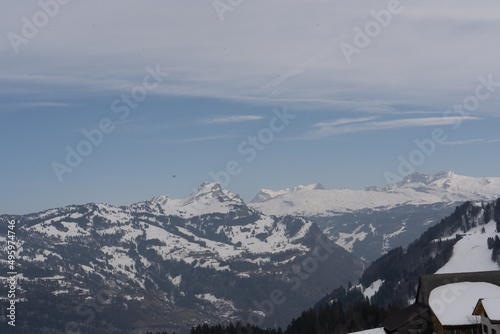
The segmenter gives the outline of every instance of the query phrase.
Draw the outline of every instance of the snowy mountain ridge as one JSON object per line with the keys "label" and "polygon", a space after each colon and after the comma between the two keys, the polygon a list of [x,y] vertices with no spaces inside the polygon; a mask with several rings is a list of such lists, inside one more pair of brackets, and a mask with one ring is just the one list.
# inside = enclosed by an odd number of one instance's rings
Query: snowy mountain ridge
{"label": "snowy mountain ridge", "polygon": [[[21,295],[28,303],[19,305],[30,313],[31,326],[54,326],[54,322],[47,323],[44,317],[48,294],[57,307],[48,307],[58,312],[52,319],[59,319],[59,330],[63,329],[65,319],[79,318],[73,304],[83,303],[102,291],[110,291],[110,301],[101,315],[111,327],[140,328],[144,321],[171,325],[187,329],[193,325],[205,322],[215,323],[232,321],[239,317],[245,320],[260,315],[256,302],[265,301],[275,289],[286,292],[287,303],[276,307],[273,314],[262,319],[263,323],[285,325],[307,305],[311,305],[324,294],[328,286],[335,286],[357,278],[362,270],[362,262],[326,238],[315,223],[302,217],[282,216],[269,216],[247,207],[239,196],[221,188],[218,183],[203,183],[198,190],[184,199],[172,199],[165,196],[158,196],[127,206],[117,206],[93,203],[69,206],[21,216],[3,215],[0,220],[15,220],[18,241],[18,278]],[[6,243],[8,224],[0,224],[0,242]],[[315,270],[303,269],[306,259],[309,265],[315,260]],[[57,277],[48,284],[47,277]],[[125,319],[114,323],[113,319]],[[0,277],[5,283],[6,277]]]}
{"label": "snowy mountain ridge", "polygon": [[305,186],[299,186],[292,189],[286,189],[277,191],[264,189],[252,200],[249,206],[265,213],[277,215],[297,215],[309,217],[325,217],[337,213],[351,212],[364,209],[379,210],[385,210],[402,205],[416,205],[442,203],[461,202],[469,200],[485,201],[500,197],[500,177],[490,177],[476,178],[458,175],[452,172],[440,172],[433,175],[414,173],[407,176],[401,182],[389,185],[383,188],[373,187],[367,187],[361,190],[339,189],[324,189],[320,184]]}
{"label": "snowy mountain ridge", "polygon": [[500,178],[490,177],[476,178],[458,175],[452,172],[441,172],[433,175],[414,173],[405,177],[401,182],[383,187],[366,187],[362,190],[338,189],[325,189],[317,185],[303,186],[276,191],[262,190],[248,206],[252,208],[270,215],[286,215],[303,216],[316,222],[325,234],[340,246],[359,257],[371,262],[394,247],[401,246],[405,247],[428,228],[453,211],[456,206],[467,201],[489,201],[500,197]]}
{"label": "snowy mountain ridge", "polygon": [[261,189],[260,193],[255,196],[250,203],[260,203],[291,192],[295,192],[303,190],[325,190],[325,188],[319,183],[313,184],[305,186],[301,185],[297,186],[292,189],[288,188],[281,190],[276,191],[267,189]]}

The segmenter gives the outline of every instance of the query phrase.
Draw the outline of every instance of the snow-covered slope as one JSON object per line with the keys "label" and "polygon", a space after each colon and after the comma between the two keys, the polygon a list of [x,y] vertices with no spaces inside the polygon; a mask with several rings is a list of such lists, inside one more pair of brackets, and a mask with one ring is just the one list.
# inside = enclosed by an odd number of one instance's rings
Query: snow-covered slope
{"label": "snow-covered slope", "polygon": [[[276,322],[284,326],[297,314],[322,296],[327,286],[336,286],[358,278],[362,269],[362,262],[327,239],[315,223],[302,217],[282,216],[269,216],[248,208],[239,196],[221,188],[218,183],[205,183],[194,193],[184,199],[172,199],[165,196],[158,196],[142,202],[120,207],[104,204],[75,205],[22,216],[0,216],[1,220],[18,220],[16,235],[19,242],[18,267],[20,292],[30,303],[33,324],[42,326],[47,292],[53,295],[58,319],[72,319],[76,304],[83,303],[102,291],[112,291],[112,299],[107,310],[100,315],[114,326],[126,325],[114,322],[116,309],[123,313],[119,318],[138,322],[130,327],[138,326],[149,316],[152,323],[170,323],[187,328],[198,323],[234,321],[238,316],[247,321],[249,315],[259,311],[253,302],[267,299],[275,289],[286,292],[287,302],[283,307],[276,307],[273,316],[266,317],[265,322],[270,325]],[[6,242],[6,224],[0,224],[0,242]],[[42,277],[61,277],[57,282],[48,284]],[[64,299],[70,291],[77,291],[68,300]],[[311,265],[317,266],[311,271]]]}
{"label": "snow-covered slope", "polygon": [[[440,198],[430,194],[419,194],[412,190],[405,189],[404,191],[383,191],[361,190],[339,189],[313,189],[304,188],[300,190],[287,192],[281,191],[275,192],[283,194],[263,202],[253,202],[249,205],[253,208],[268,214],[283,215],[294,215],[312,217],[318,216],[323,217],[338,213],[350,212],[365,209],[381,210],[404,204],[427,204],[441,202]],[[270,191],[262,190],[261,194],[265,192],[269,195]]]}
{"label": "snow-covered slope", "polygon": [[366,288],[361,284],[354,286],[354,288],[360,289],[364,297],[370,299],[377,293],[384,282],[385,281],[381,279],[375,280],[377,281],[372,282],[370,286],[366,287]]}
{"label": "snow-covered slope", "polygon": [[[152,248],[165,259],[185,262],[194,266],[211,267],[218,270],[227,270],[227,266],[221,266],[222,262],[237,258],[252,262],[269,261],[269,254],[296,251],[301,254],[311,250],[302,240],[312,233],[311,229],[316,229],[314,233],[320,233],[314,223],[303,218],[292,218],[288,219],[272,217],[250,210],[237,195],[222,189],[218,183],[205,183],[200,186],[198,191],[185,199],[171,199],[165,196],[153,197],[149,200],[126,207],[120,207],[104,204],[89,204],[82,207],[69,207],[48,213],[44,212],[30,217],[30,221],[40,221],[34,224],[30,223],[23,228],[30,233],[36,232],[55,239],[61,244],[65,244],[75,237],[90,237],[94,232],[101,236],[112,236],[119,235],[122,242],[136,242],[137,238],[142,237],[147,241],[151,240],[157,243]],[[252,259],[243,259],[246,253],[252,254]],[[295,228],[291,232],[291,220]],[[206,261],[198,261],[201,257]]]}
{"label": "snow-covered slope", "polygon": [[408,176],[402,181],[396,184],[392,184],[382,189],[375,187],[367,187],[362,190],[338,189],[325,189],[320,185],[301,186],[277,191],[263,189],[252,201],[250,206],[267,214],[282,215],[297,215],[309,217],[323,217],[338,213],[351,212],[364,209],[379,210],[385,210],[402,205],[416,205],[442,203],[459,202],[470,200],[490,200],[500,197],[500,178],[476,178],[457,175],[452,172],[441,172],[434,175],[426,175],[415,173]]}
{"label": "snow-covered slope", "polygon": [[462,238],[453,246],[453,255],[447,263],[436,272],[437,274],[446,273],[475,272],[496,270],[500,269],[497,263],[491,260],[492,250],[488,248],[487,239],[500,235],[496,230],[496,224],[493,220],[484,225],[477,226],[464,234],[459,231],[450,237],[454,239],[456,234],[462,235]]}

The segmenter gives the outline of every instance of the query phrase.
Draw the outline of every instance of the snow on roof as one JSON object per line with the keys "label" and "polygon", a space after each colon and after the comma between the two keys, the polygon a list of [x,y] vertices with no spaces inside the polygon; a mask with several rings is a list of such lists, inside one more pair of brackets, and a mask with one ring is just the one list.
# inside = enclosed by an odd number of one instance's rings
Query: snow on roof
{"label": "snow on roof", "polygon": [[383,327],[379,327],[379,328],[365,330],[351,333],[349,334],[386,334],[386,333]]}
{"label": "snow on roof", "polygon": [[491,283],[479,282],[462,282],[460,283],[454,283],[440,286],[432,290],[429,297],[429,305],[433,312],[437,317],[443,326],[454,326],[475,324],[479,322],[479,317],[471,315],[479,299],[487,297],[500,297],[500,287]]}
{"label": "snow on roof", "polygon": [[481,302],[486,313],[489,319],[495,321],[500,321],[500,298],[486,298],[481,301]]}

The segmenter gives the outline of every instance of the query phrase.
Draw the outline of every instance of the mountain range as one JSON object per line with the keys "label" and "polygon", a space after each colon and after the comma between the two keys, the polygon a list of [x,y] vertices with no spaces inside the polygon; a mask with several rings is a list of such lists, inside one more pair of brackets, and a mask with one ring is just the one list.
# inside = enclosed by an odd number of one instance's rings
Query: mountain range
{"label": "mountain range", "polygon": [[[351,254],[327,239],[314,222],[301,217],[285,216],[279,217],[266,215],[248,207],[237,195],[222,189],[218,183],[204,183],[197,192],[182,200],[172,199],[162,196],[127,206],[118,207],[104,204],[73,205],[22,216],[1,216],[2,221],[16,220],[16,235],[18,242],[17,270],[21,299],[18,304],[18,314],[26,314],[24,325],[38,330],[75,328],[93,333],[122,332],[126,329],[145,330],[145,325],[186,329],[203,322],[215,323],[242,320],[265,326],[285,325],[305,307],[312,305],[331,288],[357,279],[363,270],[362,263]],[[2,224],[0,242],[6,243],[8,224]]]}
{"label": "mountain range", "polygon": [[[383,333],[392,331],[395,322],[399,324],[397,332],[427,332],[432,326],[429,320],[413,317],[425,311],[425,305],[421,304],[414,304],[416,295],[420,296],[420,303],[430,294],[442,292],[438,300],[453,304],[451,316],[463,314],[466,321],[477,324],[469,315],[478,298],[487,296],[488,292],[472,290],[471,304],[458,303],[455,297],[460,298],[461,290],[440,286],[442,284],[470,281],[498,285],[498,274],[500,259],[500,198],[495,201],[485,203],[467,202],[457,207],[453,213],[428,230],[405,249],[398,247],[377,260],[366,269],[357,285],[337,288],[319,301],[314,307],[304,311],[298,318],[294,319],[284,331],[268,330],[253,330],[252,332],[267,334],[293,334],[298,333],[335,334],[359,332],[364,333]],[[209,329],[197,327],[193,334],[212,333],[220,333],[216,327]],[[228,333],[239,333],[230,327],[226,327]],[[455,294],[445,296],[443,291],[450,292],[450,288]],[[443,308],[434,308],[438,317]],[[400,311],[399,306],[406,306],[413,305]],[[444,274],[439,277],[432,274]],[[432,302],[428,303],[433,308]]]}
{"label": "mountain range", "polygon": [[429,227],[434,225],[442,218],[452,213],[456,206],[466,201],[489,201],[500,197],[500,178],[490,177],[476,178],[458,175],[452,172],[441,172],[434,175],[428,175],[415,173],[407,176],[401,182],[389,185],[383,188],[371,186],[361,190],[339,189],[326,189],[320,184],[316,184],[275,191],[263,189],[251,202],[249,206],[264,213],[272,215],[288,215],[301,216],[315,221],[327,236],[339,245],[357,256],[370,262],[395,247],[406,246]]}
{"label": "mountain range", "polygon": [[[472,266],[496,268],[496,261],[485,259],[495,247],[496,228],[491,220],[498,219],[500,204],[483,203],[500,196],[500,178],[465,178],[450,172],[433,175],[412,174],[402,182],[382,188],[368,187],[362,190],[326,189],[319,184],[278,191],[263,190],[248,206],[238,195],[224,189],[217,183],[203,183],[195,193],[181,200],[157,195],[147,200],[126,206],[93,203],[63,207],[26,215],[1,215],[0,221],[16,221],[18,298],[18,314],[26,315],[17,326],[26,333],[65,331],[96,333],[142,333],[147,330],[166,329],[185,330],[197,324],[244,321],[266,327],[285,327],[291,320],[323,297],[331,301],[332,289],[357,281],[363,297],[383,306],[394,303],[404,306],[411,301],[419,274],[455,270],[460,260],[452,254],[477,254],[468,260]],[[6,328],[6,302],[0,305],[0,329]],[[0,224],[0,242],[6,244],[8,228],[8,223]],[[465,199],[475,201],[461,204]],[[8,277],[0,277],[5,284]],[[497,252],[500,257],[500,239]]]}

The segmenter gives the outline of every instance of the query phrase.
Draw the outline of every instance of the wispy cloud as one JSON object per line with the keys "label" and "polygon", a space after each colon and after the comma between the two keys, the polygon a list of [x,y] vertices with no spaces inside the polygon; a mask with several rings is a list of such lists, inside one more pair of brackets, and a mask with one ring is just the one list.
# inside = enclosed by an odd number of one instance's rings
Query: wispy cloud
{"label": "wispy cloud", "polygon": [[264,116],[256,115],[240,115],[238,116],[229,116],[217,117],[203,120],[202,122],[208,124],[218,124],[231,123],[242,122],[260,120],[264,118]]}
{"label": "wispy cloud", "polygon": [[10,104],[5,105],[8,107],[19,108],[31,108],[50,107],[68,107],[73,105],[75,104],[65,103],[56,102],[44,101],[40,101],[36,102],[22,102]]}
{"label": "wispy cloud", "polygon": [[312,126],[317,127],[323,128],[330,127],[335,127],[348,124],[364,122],[370,121],[375,119],[379,117],[376,116],[371,116],[373,117],[352,118],[347,118],[335,120],[336,121],[318,123]]}
{"label": "wispy cloud", "polygon": [[179,139],[165,140],[141,140],[137,142],[143,142],[159,144],[179,144],[192,143],[206,141],[221,140],[226,139],[237,138],[240,136],[232,135],[216,135],[218,136],[213,136],[195,137]]}
{"label": "wispy cloud", "polygon": [[500,138],[490,139],[479,138],[477,139],[472,139],[460,141],[449,141],[441,143],[443,145],[458,145],[477,144],[483,144],[500,142]]}
{"label": "wispy cloud", "polygon": [[[321,1],[297,0],[284,7],[280,1],[254,0],[237,11],[238,20],[231,20],[231,29],[224,29],[224,44],[220,42],[221,24],[211,6],[198,6],[189,2],[177,2],[175,11],[171,11],[172,1],[132,1],[121,7],[122,0],[100,2],[99,12],[95,10],[94,1],[82,3],[81,7],[67,6],[49,35],[40,32],[38,42],[20,46],[22,58],[16,55],[7,40],[0,45],[3,69],[0,78],[3,94],[11,96],[16,92],[22,100],[28,92],[45,96],[54,92],[89,97],[131,90],[144,76],[144,67],[165,58],[164,70],[173,74],[154,92],[159,95],[205,97],[277,104],[280,99],[297,100],[302,110],[320,109],[338,102],[329,100],[334,96],[363,110],[368,101],[377,107],[390,109],[396,96],[399,104],[418,106],[427,109],[440,109],[456,97],[457,91],[471,94],[471,78],[490,73],[495,67],[500,47],[499,43],[484,43],[485,40],[495,40],[500,16],[500,2],[488,1],[483,7],[466,0],[455,1],[454,6],[438,5],[429,0],[415,2],[404,13],[405,19],[398,22],[398,29],[384,29],[367,51],[353,57],[355,64],[348,65],[338,45],[343,42],[353,44],[355,35],[353,27],[364,25],[371,17],[365,13],[385,8],[387,1]],[[22,2],[13,2],[9,11],[0,13],[4,37],[9,32],[21,33],[18,18],[33,15]],[[256,14],[260,14],[264,9],[267,15],[261,17],[258,25],[248,28]],[[134,13],[135,26],[118,18]],[[99,34],[87,27],[90,15],[96,23]],[[124,54],[134,54],[141,50],[140,57],[123,57]],[[164,41],[161,49],[156,48],[158,39]],[[429,86],[429,78],[440,84]],[[124,12],[116,16],[117,8]],[[113,45],[104,50],[101,45]],[[486,113],[491,111],[483,109],[477,112]],[[243,31],[245,43],[241,43]]]}
{"label": "wispy cloud", "polygon": [[479,117],[465,116],[467,117],[435,117],[419,118],[403,119],[384,121],[373,121],[376,117],[369,117],[350,119],[340,119],[329,122],[318,123],[313,125],[314,130],[309,131],[304,138],[309,139],[315,139],[348,133],[368,131],[415,127],[436,126],[452,125],[460,122],[472,120],[479,120]]}

